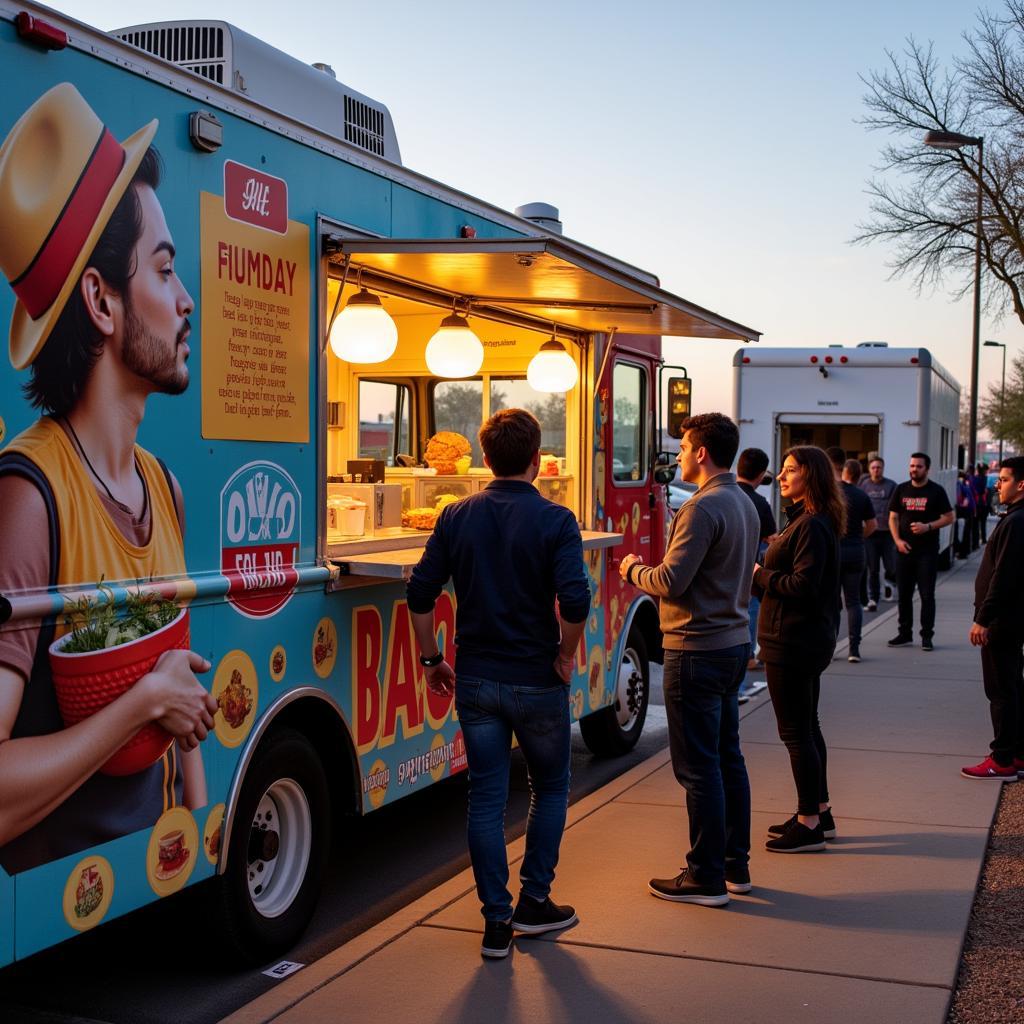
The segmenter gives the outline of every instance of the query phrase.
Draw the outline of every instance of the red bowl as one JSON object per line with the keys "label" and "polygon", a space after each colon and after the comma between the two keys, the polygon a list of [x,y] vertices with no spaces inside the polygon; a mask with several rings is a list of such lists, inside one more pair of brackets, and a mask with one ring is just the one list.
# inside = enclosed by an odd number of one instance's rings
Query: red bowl
{"label": "red bowl", "polygon": [[[139,679],[152,670],[161,655],[169,650],[190,648],[189,609],[182,609],[179,615],[160,630],[132,641],[99,651],[84,653],[65,653],[62,648],[73,634],[66,634],[49,646],[49,658],[59,710],[66,725],[71,726],[94,714],[129,690]],[[172,735],[155,723],[149,723],[142,728],[99,769],[105,774],[116,776],[134,774],[150,766],[165,753],[173,741]]]}

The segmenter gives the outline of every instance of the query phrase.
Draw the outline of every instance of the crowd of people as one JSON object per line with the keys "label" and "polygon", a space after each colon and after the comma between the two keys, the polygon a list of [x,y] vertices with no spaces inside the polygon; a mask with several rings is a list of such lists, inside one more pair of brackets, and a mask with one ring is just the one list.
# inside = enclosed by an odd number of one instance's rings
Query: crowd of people
{"label": "crowd of people", "polygon": [[[767,481],[768,456],[757,448],[739,452],[739,428],[723,413],[686,419],[677,460],[682,478],[698,488],[671,521],[666,553],[657,566],[628,553],[619,564],[622,579],[658,600],[664,652],[664,688],[672,769],[686,793],[690,846],[680,873],[648,882],[651,894],[670,901],[722,907],[733,894],[750,892],[751,795],[739,734],[739,704],[752,670],[763,664],[780,738],[788,751],[796,793],[794,814],[768,829],[764,848],[780,855],[822,851],[837,832],[828,787],[828,753],[818,714],[822,675],[835,655],[843,604],[849,621],[849,660],[859,662],[862,613],[898,591],[898,630],[889,647],[913,644],[913,594],[920,593],[920,648],[933,651],[939,532],[955,518],[945,490],[929,480],[930,458],[922,451],[909,456],[909,479],[899,484],[885,477],[882,458],[870,457],[867,474],[841,450],[802,445],[787,451],[777,477],[786,523],[779,527],[757,487]],[[568,685],[591,600],[578,525],[570,511],[545,500],[532,485],[539,471],[540,424],[529,412],[507,408],[480,428],[481,448],[496,478],[485,490],[444,509],[408,584],[407,597],[429,688],[454,697],[466,745],[469,776],[469,846],[485,926],[481,953],[490,958],[507,957],[515,933],[536,934],[566,928],[577,920],[576,910],[550,899],[568,800],[570,748]],[[1024,593],[1020,573],[1024,553],[1024,457],[1002,462],[996,489],[1009,510],[988,541],[978,574],[970,642],[979,647],[994,733],[990,756],[962,771],[969,778],[1008,781],[1024,774]],[[518,900],[513,908],[503,827],[512,735],[516,735],[530,771],[531,802]],[[457,599],[458,673],[447,663],[437,643],[432,606],[450,577]]]}

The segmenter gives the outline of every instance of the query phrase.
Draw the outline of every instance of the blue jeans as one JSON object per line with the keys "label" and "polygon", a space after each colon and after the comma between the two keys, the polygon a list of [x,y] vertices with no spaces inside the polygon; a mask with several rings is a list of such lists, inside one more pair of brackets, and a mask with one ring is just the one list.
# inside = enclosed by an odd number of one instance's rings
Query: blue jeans
{"label": "blue jeans", "polygon": [[700,884],[713,885],[723,883],[726,861],[745,868],[749,860],[751,800],[749,782],[739,742],[737,693],[751,649],[747,643],[714,651],[690,652],[666,649],[664,665],[664,687],[671,756],[675,776],[686,791],[690,846],[686,861],[692,877]]}
{"label": "blue jeans", "polygon": [[485,920],[507,921],[512,915],[512,899],[507,886],[509,875],[503,822],[508,796],[511,742],[514,733],[527,761],[531,797],[526,836],[526,851],[520,870],[521,891],[533,899],[543,902],[550,893],[566,818],[570,777],[570,738],[569,687],[560,683],[555,686],[528,686],[461,676],[456,677],[456,707],[466,747],[469,781],[468,842],[477,890]]}

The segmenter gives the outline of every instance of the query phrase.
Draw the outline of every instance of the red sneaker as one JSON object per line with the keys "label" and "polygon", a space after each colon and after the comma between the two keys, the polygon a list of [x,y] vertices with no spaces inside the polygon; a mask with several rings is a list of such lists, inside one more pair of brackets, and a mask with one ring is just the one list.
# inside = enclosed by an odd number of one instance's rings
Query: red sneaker
{"label": "red sneaker", "polygon": [[989,756],[977,765],[961,768],[961,775],[969,779],[990,780],[1003,782],[1008,781],[1016,781],[1018,776],[1018,770],[1015,763],[1008,766],[1001,766]]}

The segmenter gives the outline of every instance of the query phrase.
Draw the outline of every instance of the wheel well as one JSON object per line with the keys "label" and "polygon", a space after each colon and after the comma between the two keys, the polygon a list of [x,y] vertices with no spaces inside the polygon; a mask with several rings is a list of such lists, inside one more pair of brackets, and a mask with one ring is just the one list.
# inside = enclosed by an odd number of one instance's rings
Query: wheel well
{"label": "wheel well", "polygon": [[268,736],[280,728],[292,728],[302,734],[312,743],[320,758],[328,781],[334,815],[359,814],[361,810],[358,764],[348,731],[340,717],[315,697],[305,697],[282,708],[268,731]]}
{"label": "wheel well", "polygon": [[649,661],[662,664],[664,659],[663,637],[661,631],[658,610],[652,601],[642,600],[638,606],[631,623],[631,628],[636,628],[641,632],[647,647]]}

